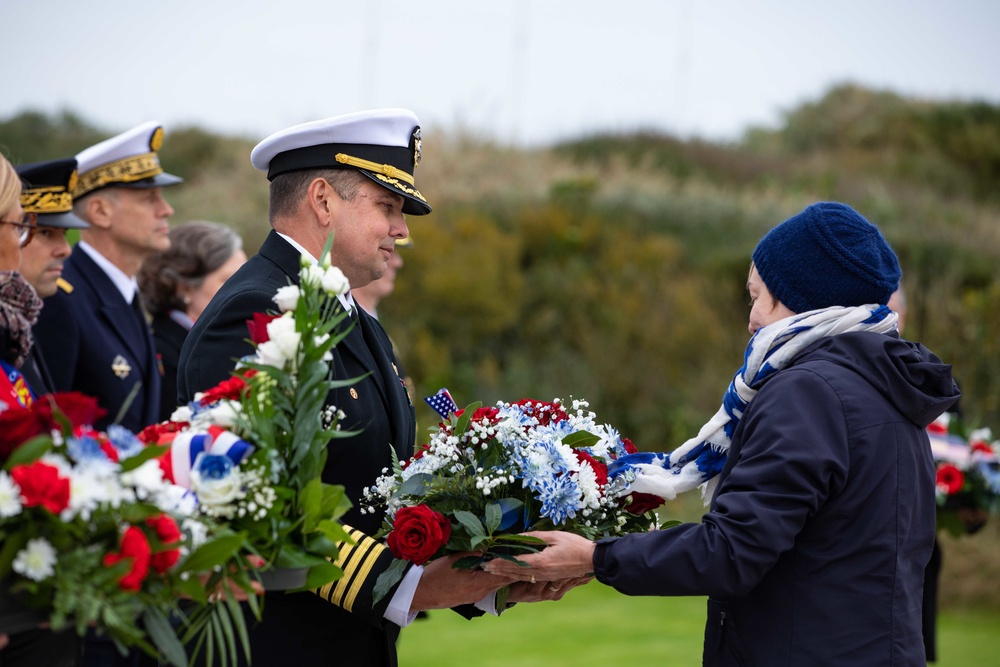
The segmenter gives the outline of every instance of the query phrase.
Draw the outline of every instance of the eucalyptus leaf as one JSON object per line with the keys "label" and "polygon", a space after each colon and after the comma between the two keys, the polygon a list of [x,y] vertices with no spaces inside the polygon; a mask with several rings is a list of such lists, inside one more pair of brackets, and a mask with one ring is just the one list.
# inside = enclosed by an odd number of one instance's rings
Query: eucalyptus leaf
{"label": "eucalyptus leaf", "polygon": [[247,536],[245,532],[223,535],[201,545],[184,560],[178,568],[178,572],[207,572],[212,570],[216,567],[224,564],[237,554],[246,541]]}

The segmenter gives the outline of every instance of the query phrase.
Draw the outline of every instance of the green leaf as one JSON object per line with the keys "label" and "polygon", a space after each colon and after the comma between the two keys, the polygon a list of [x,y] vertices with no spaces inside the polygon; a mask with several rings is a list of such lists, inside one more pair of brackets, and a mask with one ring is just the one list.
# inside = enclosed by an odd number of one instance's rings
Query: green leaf
{"label": "green leaf", "polygon": [[566,436],[562,439],[562,443],[574,448],[591,447],[600,442],[600,438],[596,435],[585,431],[579,431]]}
{"label": "green leaf", "polygon": [[344,486],[340,485],[333,485],[324,483],[322,486],[323,493],[321,515],[325,520],[334,519],[338,519],[344,515],[353,506],[346,494]]}
{"label": "green leaf", "polygon": [[326,538],[335,543],[346,542],[353,544],[354,540],[344,528],[342,524],[338,521],[328,519],[320,522],[316,529],[323,534]]}
{"label": "green leaf", "polygon": [[456,560],[452,565],[452,569],[458,569],[467,570],[477,568],[484,562],[484,558],[481,556],[466,556]]}
{"label": "green leaf", "polygon": [[496,543],[510,543],[547,546],[547,543],[542,539],[537,537],[520,534],[509,534],[507,535],[495,536],[494,539]]}
{"label": "green leaf", "polygon": [[494,502],[487,505],[485,509],[485,527],[488,534],[492,535],[495,530],[499,527],[502,517],[503,511],[499,503]]}
{"label": "green leaf", "polygon": [[160,609],[154,606],[148,606],[143,613],[142,617],[147,632],[161,655],[174,667],[187,667],[187,658],[184,647],[179,640],[175,631],[166,617]]}
{"label": "green leaf", "polygon": [[235,556],[246,543],[247,533],[241,532],[221,536],[203,544],[199,547],[185,559],[178,569],[178,573],[187,572],[210,572],[216,567],[226,563]]}
{"label": "green leaf", "polygon": [[481,521],[473,514],[465,510],[455,510],[454,515],[455,519],[466,528],[470,535],[470,538],[474,539],[481,536],[486,536],[487,534]]}
{"label": "green leaf", "polygon": [[456,423],[456,425],[453,432],[457,435],[463,434],[467,431],[475,410],[482,406],[482,402],[475,402],[470,404],[464,409],[463,413]]}
{"label": "green leaf", "polygon": [[17,447],[10,455],[4,467],[5,470],[11,470],[14,466],[31,463],[39,459],[43,455],[52,449],[52,441],[50,436],[44,435],[40,435],[32,439]]}
{"label": "green leaf", "polygon": [[147,461],[158,457],[165,453],[170,449],[169,445],[158,446],[156,445],[150,445],[145,447],[136,454],[121,461],[120,466],[121,472],[128,472],[137,468]]}
{"label": "green leaf", "polygon": [[321,514],[323,497],[323,492],[322,483],[319,477],[315,477],[307,482],[303,489],[299,492],[299,506],[305,518],[303,526],[303,531],[307,533],[315,531],[318,521],[325,517]]}
{"label": "green leaf", "polygon": [[178,581],[177,586],[182,595],[200,604],[207,604],[207,593],[204,586],[200,580],[194,576],[190,576],[186,579],[182,579]]}
{"label": "green leaf", "polygon": [[314,566],[309,570],[306,581],[301,590],[310,590],[320,588],[327,584],[340,579],[343,575],[343,570],[338,566],[331,562],[327,562],[322,564]]}
{"label": "green leaf", "polygon": [[394,559],[390,566],[379,575],[373,590],[373,604],[377,603],[388,594],[389,590],[401,580],[410,563],[401,559]]}
{"label": "green leaf", "polygon": [[278,554],[273,564],[275,567],[286,568],[293,568],[312,567],[327,562],[325,558],[311,554],[299,548],[294,547],[290,545],[286,545]]}
{"label": "green leaf", "polygon": [[433,480],[433,475],[426,473],[420,473],[414,475],[400,485],[394,495],[399,496],[408,496],[423,497],[427,492],[427,488]]}

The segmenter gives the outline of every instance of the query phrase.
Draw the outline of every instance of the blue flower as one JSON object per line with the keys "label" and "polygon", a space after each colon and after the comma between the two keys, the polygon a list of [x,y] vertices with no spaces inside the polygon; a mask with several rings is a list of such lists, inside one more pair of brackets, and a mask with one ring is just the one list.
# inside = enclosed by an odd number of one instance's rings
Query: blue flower
{"label": "blue flower", "polygon": [[110,462],[107,454],[101,449],[100,444],[96,439],[87,435],[79,437],[74,436],[67,439],[67,449],[69,454],[72,459],[80,463],[89,462]]}
{"label": "blue flower", "polygon": [[226,455],[216,455],[203,453],[198,456],[196,468],[198,473],[203,480],[221,480],[227,478],[232,474],[234,467],[233,463]]}
{"label": "blue flower", "polygon": [[108,427],[107,432],[108,438],[119,454],[119,459],[122,460],[137,454],[144,449],[141,442],[129,429],[117,424]]}
{"label": "blue flower", "polygon": [[575,517],[576,513],[580,508],[580,489],[576,482],[568,475],[563,475],[553,478],[543,485],[538,494],[538,499],[542,502],[541,515],[549,518],[556,524],[564,523],[567,519]]}

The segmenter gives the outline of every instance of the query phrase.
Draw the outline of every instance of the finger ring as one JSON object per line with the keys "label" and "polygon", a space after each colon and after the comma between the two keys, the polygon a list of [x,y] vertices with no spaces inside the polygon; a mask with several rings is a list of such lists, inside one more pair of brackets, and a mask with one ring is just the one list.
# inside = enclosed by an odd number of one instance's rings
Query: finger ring
{"label": "finger ring", "polygon": [[530,583],[533,584],[537,583],[536,582],[536,579],[534,575],[532,574],[530,579]]}
{"label": "finger ring", "polygon": [[554,592],[558,592],[561,588],[561,587],[553,585],[551,582],[548,586],[549,589]]}

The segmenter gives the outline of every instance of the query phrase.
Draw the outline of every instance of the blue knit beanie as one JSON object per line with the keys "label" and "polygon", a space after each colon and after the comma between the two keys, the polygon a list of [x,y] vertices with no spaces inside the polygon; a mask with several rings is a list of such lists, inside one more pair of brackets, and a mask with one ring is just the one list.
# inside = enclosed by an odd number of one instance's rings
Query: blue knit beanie
{"label": "blue knit beanie", "polygon": [[896,256],[878,229],[848,205],[834,202],[821,202],[812,205],[771,230],[758,244],[751,256],[761,278],[773,296],[796,314],[831,306],[856,306],[875,303],[886,304],[892,293],[897,289],[901,273]]}

